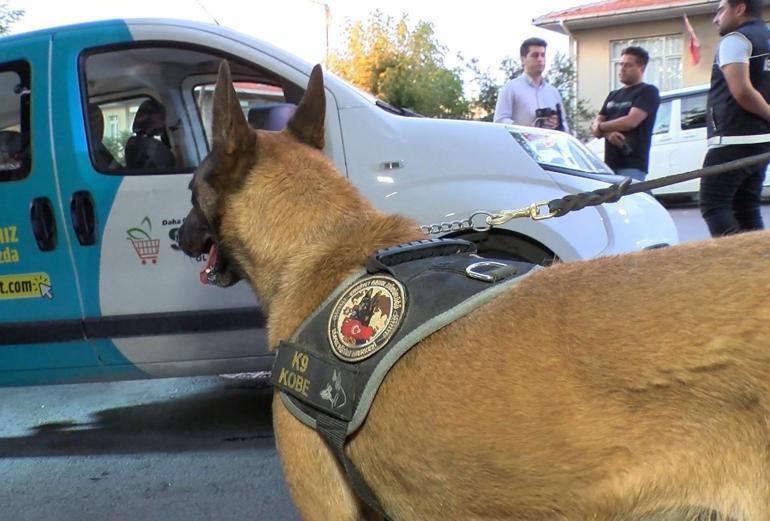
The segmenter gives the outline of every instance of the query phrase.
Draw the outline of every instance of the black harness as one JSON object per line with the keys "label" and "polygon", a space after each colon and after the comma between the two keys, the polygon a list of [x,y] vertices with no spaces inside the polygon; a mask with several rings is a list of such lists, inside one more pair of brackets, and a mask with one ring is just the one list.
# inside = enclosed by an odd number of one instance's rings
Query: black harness
{"label": "black harness", "polygon": [[403,354],[422,339],[485,303],[532,271],[537,265],[521,262],[480,258],[473,243],[456,239],[434,239],[409,243],[379,251],[370,258],[365,269],[350,277],[334,290],[316,310],[304,321],[288,342],[281,342],[277,349],[271,380],[279,390],[283,403],[299,420],[318,431],[347,472],[355,490],[368,505],[384,516],[380,503],[344,451],[345,440],[363,424],[378,389],[388,372]]}

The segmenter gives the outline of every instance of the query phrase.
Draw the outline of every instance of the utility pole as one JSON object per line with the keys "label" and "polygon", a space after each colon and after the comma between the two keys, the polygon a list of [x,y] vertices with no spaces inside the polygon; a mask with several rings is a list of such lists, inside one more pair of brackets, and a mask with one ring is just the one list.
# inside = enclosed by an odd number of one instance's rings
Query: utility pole
{"label": "utility pole", "polygon": [[329,46],[330,44],[329,39],[329,35],[331,19],[331,14],[330,7],[328,3],[317,0],[306,0],[309,2],[314,4],[324,6],[325,22],[325,63],[328,63],[329,53]]}

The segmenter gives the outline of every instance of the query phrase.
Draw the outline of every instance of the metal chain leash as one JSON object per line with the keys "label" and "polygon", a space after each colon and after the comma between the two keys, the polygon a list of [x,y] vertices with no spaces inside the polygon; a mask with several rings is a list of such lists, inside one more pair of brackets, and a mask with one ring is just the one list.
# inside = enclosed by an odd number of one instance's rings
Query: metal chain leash
{"label": "metal chain leash", "polygon": [[[441,234],[458,231],[462,231],[472,229],[476,231],[487,231],[490,227],[487,223],[488,219],[495,214],[484,211],[476,211],[469,218],[462,220],[457,220],[419,226],[420,231],[428,235],[435,234]],[[479,217],[483,217],[483,221],[479,222]]]}
{"label": "metal chain leash", "polygon": [[528,217],[534,220],[542,220],[555,216],[551,213],[541,211],[548,208],[548,202],[536,202],[525,208],[514,210],[503,210],[496,213],[485,211],[476,211],[467,219],[439,223],[419,226],[419,229],[426,234],[440,234],[471,229],[475,231],[482,232],[487,231],[494,226],[498,226],[512,219],[522,217]]}
{"label": "metal chain leash", "polygon": [[487,231],[494,226],[499,226],[515,218],[527,217],[533,220],[542,220],[565,215],[570,212],[597,205],[616,202],[623,196],[641,192],[693,179],[736,170],[764,162],[770,161],[770,153],[764,153],[700,169],[644,182],[632,183],[630,178],[625,178],[622,182],[592,191],[569,195],[546,202],[537,202],[523,208],[512,210],[502,210],[498,212],[476,211],[467,219],[419,226],[420,230],[427,234],[439,234],[470,229],[481,232]]}

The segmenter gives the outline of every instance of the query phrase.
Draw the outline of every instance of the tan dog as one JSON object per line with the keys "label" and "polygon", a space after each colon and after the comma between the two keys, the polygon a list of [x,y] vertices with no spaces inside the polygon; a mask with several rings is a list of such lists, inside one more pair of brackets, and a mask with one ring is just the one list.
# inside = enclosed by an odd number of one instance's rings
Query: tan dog
{"label": "tan dog", "polygon": [[[381,502],[389,518],[399,520],[691,520],[712,509],[737,520],[770,521],[770,234],[751,234],[635,254],[553,266],[536,273],[493,301],[432,335],[406,354],[386,377],[364,425],[347,444],[347,453]],[[339,282],[361,267],[373,251],[421,237],[412,221],[376,211],[334,168],[320,150],[324,144],[324,89],[320,68],[314,69],[307,92],[284,132],[251,131],[238,104],[227,65],[223,63],[215,92],[213,150],[192,181],[194,207],[180,231],[180,245],[190,256],[210,251],[209,280],[224,286],[246,277],[268,312],[269,344],[288,338]],[[326,521],[377,518],[360,502],[322,438],[291,415],[280,400],[273,401],[277,445],[290,491],[303,519]]]}

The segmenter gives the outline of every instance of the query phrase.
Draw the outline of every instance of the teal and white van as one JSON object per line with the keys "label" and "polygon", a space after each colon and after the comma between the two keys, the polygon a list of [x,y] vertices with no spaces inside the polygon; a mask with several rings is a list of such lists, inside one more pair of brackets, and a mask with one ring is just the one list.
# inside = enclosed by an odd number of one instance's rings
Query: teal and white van
{"label": "teal and white van", "polygon": [[[186,258],[177,248],[175,234],[190,206],[188,184],[195,167],[208,152],[211,99],[219,62],[229,59],[243,108],[253,127],[280,130],[303,93],[312,65],[266,43],[218,26],[167,20],[113,20],[0,37],[0,386],[208,374],[261,370],[270,367],[259,306],[245,283],[226,290],[199,284],[200,263]],[[343,174],[383,211],[404,213],[424,224],[464,219],[478,209],[497,211],[605,186],[619,180],[579,142],[561,133],[485,123],[421,118],[374,99],[333,76],[327,75],[326,153]],[[519,220],[489,232],[461,233],[489,252],[539,262],[555,258],[568,261],[676,244],[676,230],[668,214],[653,198],[640,193],[610,204],[542,222]]]}

